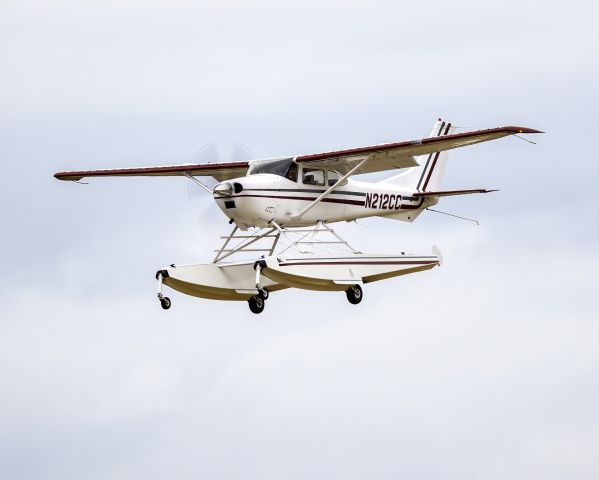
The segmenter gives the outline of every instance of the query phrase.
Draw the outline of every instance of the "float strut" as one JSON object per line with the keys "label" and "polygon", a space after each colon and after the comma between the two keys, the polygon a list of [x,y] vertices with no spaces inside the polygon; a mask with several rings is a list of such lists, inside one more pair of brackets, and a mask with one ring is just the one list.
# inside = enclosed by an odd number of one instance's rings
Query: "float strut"
{"label": "float strut", "polygon": [[162,301],[162,300],[164,297],[163,292],[162,294],[163,276],[161,272],[158,272],[157,274],[158,286],[158,294],[157,292],[158,299]]}
{"label": "float strut", "polygon": [[255,261],[254,268],[256,272],[255,283],[256,288],[260,291],[262,290],[262,287],[260,283],[261,273],[262,269],[266,267],[266,262],[263,260]]}
{"label": "float strut", "polygon": [[255,281],[256,285],[255,285],[257,289],[260,289],[261,287],[260,282],[261,268],[262,268],[259,262],[258,261],[255,267],[256,275]]}

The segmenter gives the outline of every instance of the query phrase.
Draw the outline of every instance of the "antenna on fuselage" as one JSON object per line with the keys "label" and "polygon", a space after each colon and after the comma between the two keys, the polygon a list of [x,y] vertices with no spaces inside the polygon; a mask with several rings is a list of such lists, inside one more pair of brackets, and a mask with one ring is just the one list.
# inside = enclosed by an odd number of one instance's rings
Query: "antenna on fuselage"
{"label": "antenna on fuselage", "polygon": [[441,211],[430,208],[426,208],[426,210],[437,213],[442,214],[453,217],[459,219],[476,223],[477,226],[479,226],[479,222],[477,220],[460,216],[446,212]]}

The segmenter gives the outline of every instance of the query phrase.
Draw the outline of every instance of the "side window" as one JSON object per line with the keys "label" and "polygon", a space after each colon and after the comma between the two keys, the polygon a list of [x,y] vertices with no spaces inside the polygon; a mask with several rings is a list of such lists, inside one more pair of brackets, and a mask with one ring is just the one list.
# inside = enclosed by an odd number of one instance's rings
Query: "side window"
{"label": "side window", "polygon": [[342,176],[341,174],[335,171],[327,171],[327,186],[329,187],[334,185],[339,181]]}
{"label": "side window", "polygon": [[305,168],[303,171],[303,184],[307,185],[311,185],[324,186],[324,170],[308,169]]}

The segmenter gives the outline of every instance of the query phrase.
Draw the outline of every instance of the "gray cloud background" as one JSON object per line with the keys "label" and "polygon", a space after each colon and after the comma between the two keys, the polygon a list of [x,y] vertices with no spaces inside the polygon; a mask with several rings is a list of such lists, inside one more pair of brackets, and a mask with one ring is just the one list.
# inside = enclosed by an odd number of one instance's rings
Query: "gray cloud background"
{"label": "gray cloud background", "polygon": [[[421,4],[394,2],[141,2],[5,2],[0,3],[0,116],[2,260],[0,342],[0,461],[4,477],[19,479],[229,478],[334,478],[587,479],[598,475],[599,330],[596,270],[598,266],[595,138],[598,76],[595,6],[588,2],[461,2]],[[205,260],[228,225],[204,198],[187,199],[182,179],[98,179],[85,186],[55,181],[51,176],[57,170],[186,162],[210,140],[226,146],[239,139],[262,157],[422,137],[439,115],[469,129],[515,124],[546,130],[534,146],[513,138],[452,152],[447,172],[446,186],[500,188],[497,194],[442,201],[442,209],[481,220],[479,227],[428,212],[412,225],[374,219],[338,228],[367,251],[427,250],[436,243],[446,257],[442,269],[368,286],[363,304],[353,308],[342,295],[287,290],[271,297],[264,314],[256,318],[243,303],[218,303],[172,294],[173,309],[163,313],[155,299],[154,271],[163,264]]]}

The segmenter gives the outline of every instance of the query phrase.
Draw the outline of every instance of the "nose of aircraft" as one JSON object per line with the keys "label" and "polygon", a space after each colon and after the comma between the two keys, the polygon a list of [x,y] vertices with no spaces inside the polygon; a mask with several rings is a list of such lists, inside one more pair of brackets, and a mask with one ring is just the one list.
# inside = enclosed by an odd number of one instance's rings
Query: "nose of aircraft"
{"label": "nose of aircraft", "polygon": [[213,192],[215,196],[222,197],[228,197],[232,195],[233,191],[233,185],[229,182],[221,182],[214,187]]}

